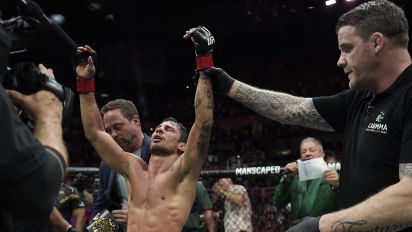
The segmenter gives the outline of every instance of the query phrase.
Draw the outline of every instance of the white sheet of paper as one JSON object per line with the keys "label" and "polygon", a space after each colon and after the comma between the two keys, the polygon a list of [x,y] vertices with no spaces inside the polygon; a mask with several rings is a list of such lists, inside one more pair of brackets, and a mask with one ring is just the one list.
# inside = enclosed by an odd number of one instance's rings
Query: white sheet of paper
{"label": "white sheet of paper", "polygon": [[314,159],[303,161],[298,161],[299,180],[302,181],[320,178],[321,177],[323,177],[324,171],[328,169],[328,167],[326,163],[323,158],[314,158]]}

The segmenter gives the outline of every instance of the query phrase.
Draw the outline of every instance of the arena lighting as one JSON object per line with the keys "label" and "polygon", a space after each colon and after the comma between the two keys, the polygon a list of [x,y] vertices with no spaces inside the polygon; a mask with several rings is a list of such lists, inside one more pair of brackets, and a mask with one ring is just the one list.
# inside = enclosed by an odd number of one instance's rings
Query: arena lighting
{"label": "arena lighting", "polygon": [[102,7],[102,5],[100,3],[96,2],[91,2],[88,6],[89,10],[93,11],[97,11],[101,9]]}
{"label": "arena lighting", "polygon": [[325,0],[325,5],[328,6],[332,5],[336,3],[336,0],[327,0],[326,2]]}
{"label": "arena lighting", "polygon": [[66,17],[65,19],[64,15],[60,14],[51,14],[49,17],[50,20],[59,25],[65,24],[63,23],[66,21]]}

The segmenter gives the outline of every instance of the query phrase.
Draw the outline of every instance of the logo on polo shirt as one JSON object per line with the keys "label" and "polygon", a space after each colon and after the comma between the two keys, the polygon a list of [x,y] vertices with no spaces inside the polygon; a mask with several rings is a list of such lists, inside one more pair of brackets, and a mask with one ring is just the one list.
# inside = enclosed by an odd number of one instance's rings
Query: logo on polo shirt
{"label": "logo on polo shirt", "polygon": [[383,121],[385,117],[385,114],[382,110],[378,115],[375,121],[376,122],[373,122],[369,123],[366,129],[366,131],[385,134],[387,133],[387,124],[385,123],[383,123]]}
{"label": "logo on polo shirt", "polygon": [[380,123],[380,121],[381,123],[384,118],[385,114],[382,110],[377,117],[376,120],[376,122]]}

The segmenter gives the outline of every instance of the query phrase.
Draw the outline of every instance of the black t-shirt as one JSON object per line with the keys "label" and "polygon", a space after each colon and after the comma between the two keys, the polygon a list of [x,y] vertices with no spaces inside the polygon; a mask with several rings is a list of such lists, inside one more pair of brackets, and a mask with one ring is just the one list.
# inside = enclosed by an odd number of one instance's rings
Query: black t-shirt
{"label": "black t-shirt", "polygon": [[314,103],[317,110],[320,114],[336,131],[344,133],[342,164],[341,176],[340,207],[345,208],[356,204],[382,189],[399,181],[399,163],[412,163],[412,66],[409,66],[388,89],[374,97],[369,91],[360,91],[348,90],[333,96],[315,98]]}

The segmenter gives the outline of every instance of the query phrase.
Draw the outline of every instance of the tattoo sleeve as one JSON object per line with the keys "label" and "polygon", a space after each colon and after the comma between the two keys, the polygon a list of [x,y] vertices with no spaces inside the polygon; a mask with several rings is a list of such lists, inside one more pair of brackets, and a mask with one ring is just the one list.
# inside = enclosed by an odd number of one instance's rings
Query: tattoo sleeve
{"label": "tattoo sleeve", "polygon": [[288,94],[260,89],[238,82],[239,84],[232,97],[235,100],[263,116],[277,121],[282,124],[299,125],[315,129],[330,131],[334,131],[332,127],[323,119],[316,109],[311,98],[296,97]]}
{"label": "tattoo sleeve", "polygon": [[373,227],[373,229],[362,229],[362,226],[368,226],[368,222],[366,220],[363,220],[359,221],[338,221],[333,224],[331,228],[331,231],[336,232],[364,232],[385,231],[399,231],[406,228],[410,227],[412,225],[409,221],[409,223],[403,223],[384,225],[378,225]]}
{"label": "tattoo sleeve", "polygon": [[[201,101],[204,100],[205,100],[206,107],[207,111],[213,111],[214,106],[213,95],[210,82],[202,73],[199,78],[199,83],[202,87],[203,88],[201,92],[205,92],[202,94],[197,94],[196,93],[194,106],[195,110],[198,110],[202,103],[205,103]],[[206,96],[198,96],[204,94]]]}
{"label": "tattoo sleeve", "polygon": [[210,141],[211,131],[213,123],[213,117],[209,117],[213,114],[214,103],[211,83],[209,79],[203,75],[200,75],[199,79],[199,83],[202,89],[200,94],[196,95],[195,104],[195,110],[200,111],[199,114],[205,116],[201,121],[200,134],[197,143],[198,150],[198,154],[202,157],[202,159],[206,158]]}
{"label": "tattoo sleeve", "polygon": [[208,152],[208,148],[210,143],[210,139],[212,124],[212,122],[208,121],[207,121],[203,123],[198,142],[197,147],[198,145],[198,153],[204,160],[206,157]]}

